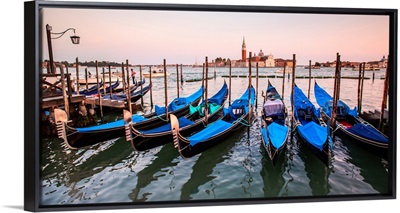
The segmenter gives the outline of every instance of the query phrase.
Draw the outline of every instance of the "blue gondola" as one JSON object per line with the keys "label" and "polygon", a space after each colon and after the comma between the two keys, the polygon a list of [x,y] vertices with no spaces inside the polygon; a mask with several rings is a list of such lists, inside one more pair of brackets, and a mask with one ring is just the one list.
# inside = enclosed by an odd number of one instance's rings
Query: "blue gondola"
{"label": "blue gondola", "polygon": [[[124,117],[129,119],[124,122],[129,123],[126,125],[127,141],[131,142],[133,149],[137,151],[142,151],[156,147],[174,141],[171,132],[171,127],[170,122],[164,125],[156,128],[137,130],[130,121],[131,116],[130,111],[124,110]],[[188,135],[201,130],[206,126],[204,126],[205,118],[204,113],[205,101],[204,101],[196,107],[194,106],[190,106],[190,112],[185,116],[178,118],[180,127],[180,133],[184,136],[188,136]],[[218,119],[222,116],[223,109],[223,105],[227,97],[228,92],[228,88],[226,83],[224,83],[220,90],[214,95],[210,98],[208,98],[208,121],[210,122],[214,121]]]}
{"label": "blue gondola", "polygon": [[[228,109],[224,109],[225,115],[220,119],[214,122],[208,124],[206,128],[187,137],[180,134],[180,130],[178,118],[173,114],[170,115],[171,123],[171,131],[173,135],[174,145],[178,150],[181,156],[185,158],[188,158],[200,153],[220,143],[237,131],[245,126],[248,126],[247,120],[252,114],[251,112],[254,106],[255,95],[255,91],[253,87],[251,87],[238,99],[234,101]],[[250,101],[249,98],[249,92],[250,94]]]}
{"label": "blue gondola", "polygon": [[[131,93],[130,96],[131,102],[135,102],[145,95],[148,91],[149,92],[152,86],[152,84],[150,83],[141,90],[136,91],[132,91],[131,89]],[[122,93],[111,94],[113,95],[109,94],[102,97],[105,99],[109,99],[121,101],[127,101],[128,99],[128,95],[124,93],[120,92]]]}
{"label": "blue gondola", "polygon": [[[112,87],[106,87],[105,89],[105,93],[110,93],[111,89],[113,91],[119,86],[120,82],[119,81],[119,77],[115,83],[110,86]],[[96,87],[96,89],[88,91],[81,93],[79,94],[84,94],[86,96],[96,95],[98,94],[97,85],[95,85]],[[102,89],[98,90],[100,91],[100,94],[104,94],[104,84],[103,83],[99,84],[101,85],[100,88]],[[102,86],[103,88],[101,88]]]}
{"label": "blue gondola", "polygon": [[[66,112],[60,109],[55,109],[54,111],[58,134],[58,137],[63,139],[67,146],[71,148],[78,148],[98,143],[104,141],[124,136],[125,134],[124,119],[104,124],[88,127],[79,128],[69,127]],[[203,86],[198,91],[187,97],[176,98],[167,106],[175,110],[170,112],[175,114],[179,117],[186,115],[189,111],[189,105],[197,106],[201,98],[203,91]],[[159,127],[167,123],[165,114],[159,114],[154,112],[143,116],[137,115],[133,115],[131,119],[134,123],[134,127],[139,130]]]}
{"label": "blue gondola", "polygon": [[[340,135],[350,139],[350,141],[355,143],[377,155],[387,160],[388,156],[388,139],[386,135],[385,135],[367,122],[358,116],[356,108],[350,109],[350,107],[340,100],[338,102],[335,125],[337,130],[335,131]],[[321,117],[325,120],[330,120],[331,116],[333,99],[327,92],[316,83],[315,82],[314,91],[315,97],[318,104],[322,109]]]}
{"label": "blue gondola", "polygon": [[[329,160],[332,147],[332,141],[329,135],[329,131],[330,127],[320,118],[320,113],[311,102],[305,95],[301,89],[295,84],[294,91],[294,118],[295,122],[294,127],[296,131],[300,137],[313,152],[327,165],[329,164]],[[291,98],[292,101],[293,95],[292,93]]]}
{"label": "blue gondola", "polygon": [[262,142],[263,146],[266,150],[270,159],[274,163],[282,152],[286,149],[286,144],[288,137],[289,133],[289,129],[287,119],[287,110],[282,98],[274,86],[271,85],[270,81],[268,81],[268,87],[266,91],[266,95],[265,100],[262,111],[261,120],[261,128]]}

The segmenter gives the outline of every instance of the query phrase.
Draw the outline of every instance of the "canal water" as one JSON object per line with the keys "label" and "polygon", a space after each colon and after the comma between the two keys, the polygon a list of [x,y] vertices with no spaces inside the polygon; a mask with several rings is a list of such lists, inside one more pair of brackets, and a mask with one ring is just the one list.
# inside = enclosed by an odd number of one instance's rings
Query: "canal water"
{"label": "canal water", "polygon": [[[258,101],[255,111],[256,116],[249,127],[235,133],[218,145],[200,154],[188,159],[183,159],[171,143],[143,152],[134,151],[124,137],[118,138],[76,150],[69,150],[59,138],[41,137],[41,205],[150,202],[161,201],[211,200],[216,199],[296,197],[379,194],[388,192],[388,162],[360,148],[344,138],[335,137],[332,156],[328,166],[324,165],[295,135],[288,144],[287,150],[273,167],[261,143],[260,120],[262,105],[261,91],[266,89],[268,78],[281,94],[282,85],[284,81],[284,100],[290,113],[290,98],[291,80],[271,77],[258,79]],[[364,80],[363,111],[380,109],[382,99],[385,70],[375,71],[375,80],[369,79]],[[357,79],[341,79],[341,99],[351,107],[357,106]],[[208,81],[210,96],[219,90],[224,81],[229,82],[229,78],[222,77],[229,74],[229,68],[215,68],[216,78]],[[164,105],[164,87],[163,78],[153,78],[153,103],[159,105]],[[232,78],[231,94],[232,101],[243,93],[248,85],[249,78]],[[311,83],[310,99],[316,105],[313,90],[314,80],[331,94],[333,93],[333,78],[314,78]],[[176,67],[170,67],[168,81],[168,100],[175,98],[177,93],[176,82]],[[180,87],[180,96],[189,95],[201,87],[201,81],[185,82]],[[202,68],[183,67],[183,76],[184,80],[202,78]],[[334,68],[323,68],[311,71],[313,76],[334,76]],[[276,72],[279,68],[259,68],[259,76],[283,75]],[[114,110],[105,117],[108,122],[122,118],[122,111]],[[297,78],[296,83],[307,95],[308,89],[308,79]],[[144,98],[144,110],[137,113],[147,113],[151,110],[149,92]],[[248,68],[232,68],[232,75],[248,75]],[[342,76],[358,76],[358,71],[342,69]],[[300,67],[296,69],[296,76],[308,76],[308,70]],[[214,76],[214,67],[210,67],[208,76]],[[365,77],[372,77],[373,71],[366,71]],[[252,78],[252,84],[256,88],[256,79]],[[253,75],[256,75],[256,69],[252,68]],[[149,68],[144,68],[145,73]]]}

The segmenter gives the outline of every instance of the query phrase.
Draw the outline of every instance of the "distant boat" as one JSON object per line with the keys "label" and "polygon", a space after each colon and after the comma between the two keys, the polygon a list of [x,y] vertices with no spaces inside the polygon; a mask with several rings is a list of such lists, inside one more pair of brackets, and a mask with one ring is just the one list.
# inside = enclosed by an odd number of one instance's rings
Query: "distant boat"
{"label": "distant boat", "polygon": [[[292,68],[289,69],[287,68],[286,67],[285,74],[291,74],[292,72]],[[282,73],[285,71],[282,69],[278,69],[280,70],[276,70],[275,73]]]}
{"label": "distant boat", "polygon": [[[378,71],[381,69],[379,67],[367,66],[365,67],[365,71]],[[351,70],[355,71],[359,71],[359,67],[355,67]]]}
{"label": "distant boat", "polygon": [[[158,71],[153,70],[151,74],[151,77],[154,78],[160,77],[164,77],[164,72],[160,70]],[[145,77],[148,78],[150,77],[150,73],[146,73],[142,75]],[[168,76],[171,74],[168,72],[166,72],[166,75]]]}
{"label": "distant boat", "polygon": [[[313,65],[312,64],[311,69],[320,69],[320,66],[317,66]],[[304,69],[309,69],[310,67],[309,66],[305,66]]]}

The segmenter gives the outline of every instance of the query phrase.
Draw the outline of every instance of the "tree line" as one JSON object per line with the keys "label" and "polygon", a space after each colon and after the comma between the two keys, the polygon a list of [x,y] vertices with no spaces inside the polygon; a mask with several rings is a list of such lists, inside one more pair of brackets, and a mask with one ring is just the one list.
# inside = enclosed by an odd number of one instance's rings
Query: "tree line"
{"label": "tree line", "polygon": [[[121,67],[122,65],[121,63],[105,61],[98,61],[98,66],[102,67],[103,66],[108,67],[106,66],[110,66],[108,65],[115,67]],[[83,62],[79,62],[77,63],[81,66],[94,67],[96,66],[96,62],[94,61],[87,61]],[[62,61],[58,62],[53,62],[56,64],[63,64],[65,66],[69,67],[73,67],[75,63],[70,63],[67,61]],[[45,60],[44,62],[49,62],[49,60]],[[132,66],[130,63],[129,66]]]}

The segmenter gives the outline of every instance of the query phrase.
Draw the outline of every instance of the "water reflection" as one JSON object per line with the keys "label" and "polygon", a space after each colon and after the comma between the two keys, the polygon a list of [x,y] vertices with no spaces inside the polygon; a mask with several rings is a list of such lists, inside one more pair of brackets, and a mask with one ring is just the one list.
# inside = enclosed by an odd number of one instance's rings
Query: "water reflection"
{"label": "water reflection", "polygon": [[264,184],[262,189],[265,197],[271,197],[282,196],[286,190],[285,188],[286,182],[283,176],[286,170],[288,155],[284,151],[276,161],[274,165],[269,158],[267,153],[263,145],[260,145],[260,153],[262,154],[261,165],[262,165],[260,173]]}
{"label": "water reflection", "polygon": [[346,163],[355,165],[360,174],[363,178],[363,182],[370,184],[372,188],[381,193],[387,193],[389,188],[388,187],[388,182],[390,181],[385,181],[388,177],[387,165],[387,161],[380,158],[363,149],[359,148],[356,144],[344,138],[337,138],[336,141],[346,147]]}
{"label": "water reflection", "polygon": [[312,191],[312,195],[316,196],[327,195],[330,193],[330,189],[332,188],[329,183],[329,176],[330,172],[329,165],[325,165],[309,148],[305,143],[300,142],[298,145],[300,150],[299,155],[303,162],[305,167],[305,171],[309,180],[309,186]]}
{"label": "water reflection", "polygon": [[167,144],[162,146],[160,150],[153,156],[151,161],[146,165],[146,167],[136,174],[137,180],[136,186],[128,196],[132,201],[145,201],[149,198],[147,197],[153,193],[151,192],[147,192],[141,193],[141,190],[152,183],[157,181],[160,177],[165,176],[163,169],[176,166],[179,162],[173,160],[179,156],[178,153],[171,144]]}

